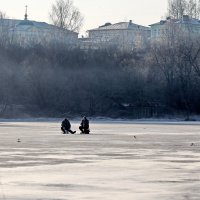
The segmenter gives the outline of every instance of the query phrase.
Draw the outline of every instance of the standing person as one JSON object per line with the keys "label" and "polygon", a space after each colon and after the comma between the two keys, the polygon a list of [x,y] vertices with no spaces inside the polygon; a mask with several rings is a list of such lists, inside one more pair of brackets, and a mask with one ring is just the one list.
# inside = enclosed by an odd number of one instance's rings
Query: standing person
{"label": "standing person", "polygon": [[63,132],[63,134],[65,134],[69,132],[72,134],[76,133],[76,131],[72,131],[71,129],[71,125],[68,119],[65,118],[62,122],[61,125],[61,129]]}
{"label": "standing person", "polygon": [[89,134],[90,130],[89,129],[89,120],[84,116],[79,127],[79,128],[81,131],[81,133]]}

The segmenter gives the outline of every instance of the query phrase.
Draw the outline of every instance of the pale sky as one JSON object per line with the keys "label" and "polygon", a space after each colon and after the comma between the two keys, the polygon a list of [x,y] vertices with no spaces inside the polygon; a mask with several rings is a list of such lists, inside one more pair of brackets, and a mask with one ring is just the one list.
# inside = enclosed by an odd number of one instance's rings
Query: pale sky
{"label": "pale sky", "polygon": [[[115,23],[123,21],[127,21],[132,20],[134,23],[147,26],[148,25],[157,22],[166,15],[167,9],[167,0],[74,0],[75,6],[79,8],[84,17],[84,25],[82,29],[81,33],[89,29],[95,28],[106,23],[106,22]],[[0,10],[6,13],[8,17],[18,19],[24,19],[25,5],[28,5],[28,19],[38,21],[44,21],[50,23],[48,15],[51,9],[52,4],[57,0],[0,0]]]}

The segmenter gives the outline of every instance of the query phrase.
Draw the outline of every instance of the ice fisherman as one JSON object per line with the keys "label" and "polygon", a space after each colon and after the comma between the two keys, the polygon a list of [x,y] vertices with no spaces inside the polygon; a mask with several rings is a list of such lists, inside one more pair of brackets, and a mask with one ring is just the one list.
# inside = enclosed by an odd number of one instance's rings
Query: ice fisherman
{"label": "ice fisherman", "polygon": [[79,127],[79,128],[81,131],[81,133],[89,134],[90,130],[89,129],[89,120],[84,116],[81,121],[81,123]]}
{"label": "ice fisherman", "polygon": [[77,132],[76,131],[72,131],[71,129],[71,125],[68,119],[66,118],[62,121],[61,125],[61,129],[63,133],[64,134],[68,134],[69,131],[72,135],[73,134]]}

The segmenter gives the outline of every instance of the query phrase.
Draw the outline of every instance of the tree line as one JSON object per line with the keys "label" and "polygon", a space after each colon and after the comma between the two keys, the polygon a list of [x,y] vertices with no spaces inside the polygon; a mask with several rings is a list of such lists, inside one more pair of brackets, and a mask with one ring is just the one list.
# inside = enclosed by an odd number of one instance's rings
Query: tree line
{"label": "tree line", "polygon": [[[164,37],[158,41],[154,42],[150,41],[144,48],[134,48],[130,51],[121,51],[113,47],[101,49],[83,49],[67,46],[61,43],[49,43],[45,45],[35,44],[31,46],[24,47],[10,41],[4,29],[1,30],[0,43],[0,117],[33,116],[40,117],[56,117],[88,115],[93,116],[126,117],[138,118],[145,117],[157,117],[167,115],[171,115],[184,114],[188,120],[191,114],[200,114],[200,44],[199,35],[190,32],[175,29],[171,27]],[[181,0],[173,0],[170,5],[183,5]],[[4,18],[4,13],[0,16]],[[197,15],[198,9],[195,9]]]}
{"label": "tree line", "polygon": [[59,117],[68,115],[72,116],[81,115],[98,116],[123,117],[147,117],[158,116],[181,113],[189,117],[191,113],[200,114],[200,50],[199,37],[185,36],[181,33],[178,37],[166,37],[162,41],[153,43],[144,48],[134,49],[128,52],[124,52],[111,48],[95,50],[91,49],[84,50],[77,48],[71,48],[61,44],[48,44],[44,46],[37,45],[29,47],[24,47],[17,45],[7,44],[1,43],[0,50],[0,113],[1,117],[17,115],[17,109],[20,114],[26,114],[32,116],[38,116]]}

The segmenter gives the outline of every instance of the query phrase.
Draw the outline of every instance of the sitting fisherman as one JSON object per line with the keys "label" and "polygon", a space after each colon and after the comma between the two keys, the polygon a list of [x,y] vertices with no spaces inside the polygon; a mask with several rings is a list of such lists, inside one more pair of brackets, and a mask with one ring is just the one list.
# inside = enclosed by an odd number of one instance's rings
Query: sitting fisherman
{"label": "sitting fisherman", "polygon": [[69,131],[72,135],[73,134],[77,132],[76,131],[72,131],[71,129],[71,125],[68,119],[65,118],[62,122],[61,125],[61,129],[64,135],[65,134],[67,133],[67,135]]}
{"label": "sitting fisherman", "polygon": [[79,127],[79,128],[81,131],[81,133],[89,134],[90,130],[89,129],[89,120],[84,116]]}

